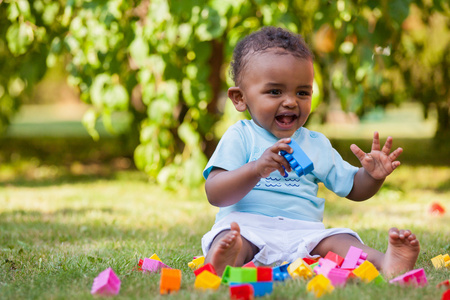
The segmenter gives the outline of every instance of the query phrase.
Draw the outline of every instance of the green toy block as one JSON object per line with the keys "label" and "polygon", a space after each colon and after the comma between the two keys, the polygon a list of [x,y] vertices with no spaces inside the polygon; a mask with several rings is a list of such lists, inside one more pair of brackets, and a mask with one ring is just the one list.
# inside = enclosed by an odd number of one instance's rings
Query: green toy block
{"label": "green toy block", "polygon": [[223,275],[222,276],[222,283],[226,284],[233,283],[244,283],[257,282],[257,269],[255,268],[247,268],[235,267],[227,266],[224,271]]}
{"label": "green toy block", "polygon": [[381,274],[377,276],[373,281],[374,284],[377,285],[381,285],[386,283],[386,281],[382,275]]}

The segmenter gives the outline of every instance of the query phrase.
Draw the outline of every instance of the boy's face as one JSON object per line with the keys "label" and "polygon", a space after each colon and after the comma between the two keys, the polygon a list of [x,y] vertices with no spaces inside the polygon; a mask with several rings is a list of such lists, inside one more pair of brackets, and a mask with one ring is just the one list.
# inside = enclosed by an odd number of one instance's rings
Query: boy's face
{"label": "boy's face", "polygon": [[283,49],[275,48],[261,53],[251,54],[243,70],[239,87],[230,88],[228,94],[238,111],[244,111],[248,109],[251,116],[256,124],[270,132],[278,138],[291,137],[297,129],[304,125],[310,113],[314,74],[312,61],[298,58]]}

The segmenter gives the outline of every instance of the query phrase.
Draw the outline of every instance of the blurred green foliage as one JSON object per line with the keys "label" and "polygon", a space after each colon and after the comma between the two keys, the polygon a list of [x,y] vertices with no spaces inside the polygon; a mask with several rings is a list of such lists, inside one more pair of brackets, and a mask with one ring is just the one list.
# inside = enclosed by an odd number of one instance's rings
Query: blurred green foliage
{"label": "blurred green foliage", "polygon": [[99,139],[94,124],[100,116],[109,131],[114,131],[111,117],[116,111],[130,114],[130,132],[140,132],[140,143],[134,154],[136,166],[162,184],[176,187],[180,182],[191,187],[201,182],[202,169],[217,143],[216,129],[225,109],[220,97],[227,86],[233,85],[226,73],[233,48],[242,37],[264,26],[281,26],[302,34],[311,46],[315,56],[316,86],[313,106],[316,113],[324,116],[330,99],[339,99],[343,109],[361,114],[372,108],[413,99],[423,102],[425,114],[431,107],[438,110],[439,122],[438,133],[450,132],[450,90],[449,86],[450,10],[448,2],[443,0],[358,0],[314,0],[253,0],[151,0],[134,1],[112,0],[58,0],[0,0],[0,127],[4,129],[32,88],[44,75],[47,69],[57,65],[64,65],[68,73],[68,82],[78,89],[82,100],[92,106],[82,120],[93,139]]}

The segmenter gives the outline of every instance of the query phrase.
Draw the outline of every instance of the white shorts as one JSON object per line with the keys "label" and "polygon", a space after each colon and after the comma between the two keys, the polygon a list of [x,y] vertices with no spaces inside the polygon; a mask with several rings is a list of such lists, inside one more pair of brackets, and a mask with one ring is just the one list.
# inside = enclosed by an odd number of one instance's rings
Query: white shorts
{"label": "white shorts", "polygon": [[281,217],[270,217],[248,213],[236,212],[232,212],[217,222],[208,233],[205,234],[202,239],[202,249],[205,257],[214,239],[220,232],[230,229],[230,225],[233,221],[239,224],[241,235],[259,249],[253,260],[254,263],[260,265],[278,265],[286,261],[291,263],[298,258],[313,258],[318,256],[311,256],[310,253],[322,240],[336,234],[349,234],[355,237],[362,243],[362,241],[357,233],[349,229],[343,228],[337,228],[325,229],[324,223],[298,220]]}

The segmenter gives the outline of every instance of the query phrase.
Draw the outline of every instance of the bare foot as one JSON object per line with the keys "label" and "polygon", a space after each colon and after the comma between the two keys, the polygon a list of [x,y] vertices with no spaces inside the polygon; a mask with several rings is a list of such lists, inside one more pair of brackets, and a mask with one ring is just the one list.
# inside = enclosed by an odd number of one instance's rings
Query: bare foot
{"label": "bare foot", "polygon": [[413,234],[408,230],[399,230],[396,228],[391,228],[389,231],[389,241],[388,248],[385,254],[383,265],[383,273],[390,277],[413,269],[417,260],[419,254],[420,248],[419,242],[414,234]]}
{"label": "bare foot", "polygon": [[222,276],[224,270],[227,265],[235,266],[236,260],[240,251],[242,247],[242,239],[240,233],[240,229],[237,223],[232,222],[230,231],[227,231],[223,236],[219,236],[217,241],[214,241],[212,246],[207,255],[205,263],[211,263],[214,267],[216,271],[218,276]]}

